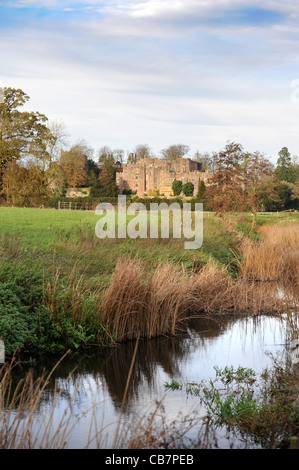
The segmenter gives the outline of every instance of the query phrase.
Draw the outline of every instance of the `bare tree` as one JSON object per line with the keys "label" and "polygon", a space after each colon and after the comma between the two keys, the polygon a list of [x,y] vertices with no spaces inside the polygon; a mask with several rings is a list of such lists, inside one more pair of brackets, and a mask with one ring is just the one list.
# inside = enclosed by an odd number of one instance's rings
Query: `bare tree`
{"label": "bare tree", "polygon": [[196,151],[193,157],[194,160],[200,162],[202,167],[202,171],[209,171],[214,172],[216,168],[216,162],[217,152],[206,152],[208,151],[201,152],[197,150]]}
{"label": "bare tree", "polygon": [[134,151],[132,152],[136,155],[136,159],[138,160],[146,158],[150,158],[152,153],[152,150],[149,145],[145,144],[140,144],[136,146]]}
{"label": "bare tree", "polygon": [[168,160],[174,160],[179,159],[185,156],[190,150],[189,146],[181,144],[175,144],[177,145],[172,145],[162,150],[161,151],[162,158]]}

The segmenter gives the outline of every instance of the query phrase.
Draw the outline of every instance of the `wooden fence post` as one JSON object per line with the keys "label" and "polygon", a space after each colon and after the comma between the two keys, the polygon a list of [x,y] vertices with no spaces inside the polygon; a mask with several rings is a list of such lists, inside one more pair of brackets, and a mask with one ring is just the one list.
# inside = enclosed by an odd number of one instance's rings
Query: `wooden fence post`
{"label": "wooden fence post", "polygon": [[290,449],[299,449],[299,440],[297,436],[294,436],[290,438]]}

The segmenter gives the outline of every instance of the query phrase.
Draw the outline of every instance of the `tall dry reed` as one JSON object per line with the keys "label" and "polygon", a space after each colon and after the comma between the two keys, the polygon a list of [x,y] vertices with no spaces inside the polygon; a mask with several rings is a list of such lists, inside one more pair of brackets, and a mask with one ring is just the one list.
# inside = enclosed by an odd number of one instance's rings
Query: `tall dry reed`
{"label": "tall dry reed", "polygon": [[119,341],[142,337],[151,338],[165,334],[174,334],[187,320],[205,315],[223,313],[281,313],[294,307],[294,303],[280,293],[278,284],[265,283],[260,284],[242,277],[236,280],[232,279],[225,268],[209,263],[197,273],[190,276],[178,270],[170,264],[158,266],[152,274],[147,273],[145,264],[138,260],[129,259],[119,261],[112,277],[110,287],[103,293],[102,314],[102,321],[108,325],[112,334],[116,334]]}
{"label": "tall dry reed", "polygon": [[284,284],[284,286],[291,286],[299,289],[299,224],[292,224],[285,226],[275,224],[261,228],[262,239],[258,241],[244,240],[241,247],[242,259],[240,267],[240,273],[244,278],[249,279],[263,281],[278,281]]}
{"label": "tall dry reed", "polygon": [[109,325],[112,334],[117,334],[118,339],[132,339],[140,337],[151,338],[160,335],[174,333],[181,322],[187,318],[191,303],[190,295],[192,291],[187,279],[180,275],[172,265],[159,266],[152,275],[147,274],[145,264],[139,260],[127,259],[118,262],[112,277],[109,288],[103,293],[102,318],[104,322]]}

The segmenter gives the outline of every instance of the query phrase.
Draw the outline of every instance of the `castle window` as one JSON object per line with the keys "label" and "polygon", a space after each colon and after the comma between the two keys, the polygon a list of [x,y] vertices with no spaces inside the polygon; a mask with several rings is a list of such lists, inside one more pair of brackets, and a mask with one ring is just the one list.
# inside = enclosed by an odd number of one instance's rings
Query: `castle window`
{"label": "castle window", "polygon": [[137,176],[136,174],[135,179],[138,179],[138,175]]}

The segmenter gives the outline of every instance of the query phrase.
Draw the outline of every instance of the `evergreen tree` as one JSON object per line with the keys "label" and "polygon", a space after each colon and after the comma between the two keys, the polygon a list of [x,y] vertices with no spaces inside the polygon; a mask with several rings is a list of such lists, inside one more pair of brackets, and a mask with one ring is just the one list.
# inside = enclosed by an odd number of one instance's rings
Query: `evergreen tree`
{"label": "evergreen tree", "polygon": [[108,166],[102,170],[99,176],[99,185],[100,183],[99,191],[99,195],[101,196],[114,197],[118,195],[118,187],[116,183],[116,172],[114,168],[112,167],[113,166],[109,167]]}
{"label": "evergreen tree", "polygon": [[184,195],[188,197],[193,196],[194,190],[194,184],[190,182],[186,182],[182,187],[182,190],[184,194]]}
{"label": "evergreen tree", "polygon": [[172,184],[172,189],[175,196],[179,196],[181,194],[182,188],[182,181],[178,180],[174,180]]}
{"label": "evergreen tree", "polygon": [[201,202],[204,202],[205,198],[206,186],[203,180],[201,180],[199,184],[197,195],[197,199]]}
{"label": "evergreen tree", "polygon": [[279,157],[277,161],[277,165],[275,170],[275,174],[277,178],[279,181],[283,181],[291,183],[294,183],[296,178],[295,172],[292,163],[291,159],[291,155],[287,148],[283,147],[280,151],[279,153]]}

